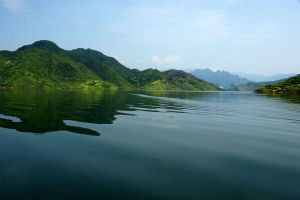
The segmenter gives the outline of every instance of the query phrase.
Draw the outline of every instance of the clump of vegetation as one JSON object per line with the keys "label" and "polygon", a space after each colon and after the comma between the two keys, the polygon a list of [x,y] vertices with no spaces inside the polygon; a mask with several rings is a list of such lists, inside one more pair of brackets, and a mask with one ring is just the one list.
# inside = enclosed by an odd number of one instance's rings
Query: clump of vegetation
{"label": "clump of vegetation", "polygon": [[284,94],[300,94],[300,75],[298,75],[282,82],[274,84],[268,85],[259,89],[256,90],[256,92],[261,93],[265,93]]}

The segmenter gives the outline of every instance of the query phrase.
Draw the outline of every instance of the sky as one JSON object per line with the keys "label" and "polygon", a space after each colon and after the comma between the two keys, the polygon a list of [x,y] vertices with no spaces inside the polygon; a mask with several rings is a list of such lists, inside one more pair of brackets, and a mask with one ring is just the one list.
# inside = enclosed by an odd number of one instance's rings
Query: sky
{"label": "sky", "polygon": [[237,71],[260,74],[271,75],[281,73],[300,73],[300,0],[294,0],[143,0],[9,0],[0,0],[0,50],[15,50],[20,47],[41,39],[51,40],[64,49],[87,48],[95,49],[109,56],[114,57],[127,67],[140,69],[153,68],[164,70],[173,68],[184,70],[198,68],[209,68],[215,70]]}

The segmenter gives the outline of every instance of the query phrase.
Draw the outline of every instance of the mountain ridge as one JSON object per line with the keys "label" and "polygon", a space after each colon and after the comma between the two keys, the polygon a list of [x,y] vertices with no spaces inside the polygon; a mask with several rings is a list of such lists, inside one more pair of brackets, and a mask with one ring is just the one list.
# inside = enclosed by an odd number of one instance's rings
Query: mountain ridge
{"label": "mountain ridge", "polygon": [[257,74],[241,72],[232,72],[232,74],[235,74],[241,77],[247,78],[248,79],[252,82],[267,82],[276,81],[282,79],[286,79],[295,76],[296,74],[289,73],[287,74],[278,74],[267,76],[268,75]]}
{"label": "mountain ridge", "polygon": [[222,88],[229,89],[237,85],[245,84],[251,81],[247,79],[239,77],[239,76],[226,71],[216,70],[218,71],[213,71],[207,68],[203,69],[197,68],[199,69],[195,69],[190,72],[192,74],[198,78],[211,83],[218,86]]}
{"label": "mountain ridge", "polygon": [[[44,40],[34,42],[30,45],[26,45],[21,47],[15,51],[0,51],[0,87],[47,88],[100,88],[139,89],[156,89],[165,88],[169,90],[180,89],[203,90],[221,90],[218,87],[197,78],[185,72],[177,70],[170,70],[166,72],[162,72],[156,69],[147,69],[142,71],[135,69],[131,69],[118,62],[115,58],[107,56],[97,50],[79,48],[71,50],[65,50],[61,48],[52,41]],[[158,85],[154,83],[161,83]]]}

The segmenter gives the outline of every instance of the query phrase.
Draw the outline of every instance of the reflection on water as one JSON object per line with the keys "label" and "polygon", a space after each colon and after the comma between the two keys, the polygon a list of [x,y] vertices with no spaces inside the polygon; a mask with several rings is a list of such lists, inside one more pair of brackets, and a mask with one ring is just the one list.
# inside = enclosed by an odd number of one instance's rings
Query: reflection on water
{"label": "reflection on water", "polygon": [[0,113],[7,116],[17,117],[22,120],[18,122],[3,118],[0,119],[0,127],[15,129],[21,132],[43,133],[61,130],[90,135],[100,135],[97,132],[80,127],[68,126],[62,121],[67,120],[73,120],[86,122],[103,124],[112,123],[115,114],[117,114],[117,108],[122,106],[124,101],[122,95],[120,94],[117,99],[113,92],[109,92],[105,93],[100,91],[86,92],[79,92],[49,91],[38,91],[30,90],[26,91],[1,91],[0,98]]}
{"label": "reflection on water", "polygon": [[[101,134],[92,130],[80,127],[66,125],[64,121],[69,120],[91,123],[102,124],[112,124],[116,115],[124,115],[126,111],[140,110],[156,112],[155,108],[161,108],[176,112],[181,112],[187,105],[180,103],[167,100],[151,98],[142,98],[145,96],[133,95],[127,92],[107,91],[97,90],[75,91],[47,90],[27,90],[23,91],[15,90],[1,90],[0,96],[0,126],[6,128],[15,129],[21,132],[44,133],[57,131],[61,130],[76,133],[97,136]],[[164,95],[168,97],[187,98],[201,95],[201,97],[211,94],[197,93],[187,93],[177,92],[173,93],[163,92],[145,92],[145,94],[158,95]]]}
{"label": "reflection on water", "polygon": [[296,95],[261,95],[248,92],[207,92],[157,91],[110,91],[92,90],[78,91],[44,90],[40,91],[32,90],[19,91],[13,90],[0,90],[0,199],[153,199],[228,199],[232,200],[273,199],[300,199],[299,187],[300,183],[300,98]]}
{"label": "reflection on water", "polygon": [[[42,133],[52,132],[61,130],[75,133],[98,136],[101,133],[89,129],[76,126],[70,126],[65,123],[66,120],[100,124],[112,124],[117,115],[134,115],[127,112],[136,110],[152,112],[161,112],[164,110],[168,112],[182,113],[230,115],[258,115],[273,118],[284,118],[284,114],[269,109],[272,106],[295,112],[300,112],[300,99],[299,95],[257,95],[246,92],[205,92],[159,91],[107,91],[97,90],[75,91],[49,90],[27,90],[23,91],[15,90],[2,90],[0,94],[0,126],[4,128],[8,128],[17,130],[21,132]],[[251,105],[253,100],[262,105],[260,110],[253,108],[257,105]],[[291,119],[298,123],[299,119],[296,116]],[[263,104],[269,105],[267,110]]]}
{"label": "reflection on water", "polygon": [[[98,132],[80,127],[69,126],[64,123],[64,120],[71,120],[83,122],[102,124],[111,124],[115,119],[115,114],[123,114],[118,112],[118,110],[130,110],[127,105],[131,101],[131,96],[126,95],[122,92],[94,90],[88,91],[71,91],[49,90],[36,91],[34,90],[23,91],[9,90],[5,90],[0,93],[0,119],[0,127],[15,129],[21,132],[43,133],[63,130],[81,134],[94,135],[101,135]],[[12,117],[21,119],[21,121],[11,120]]]}
{"label": "reflection on water", "polygon": [[276,102],[276,106],[284,108],[286,110],[298,112],[300,112],[300,105],[299,107],[300,101],[300,95],[291,94],[287,95],[279,94],[270,94],[268,95],[264,95],[267,99],[272,101]]}

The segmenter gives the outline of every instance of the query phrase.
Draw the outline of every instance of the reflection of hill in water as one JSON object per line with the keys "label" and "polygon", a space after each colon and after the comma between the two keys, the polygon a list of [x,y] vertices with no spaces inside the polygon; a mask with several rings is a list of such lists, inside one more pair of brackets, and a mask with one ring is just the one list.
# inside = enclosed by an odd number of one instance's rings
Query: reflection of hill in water
{"label": "reflection of hill in water", "polygon": [[[116,115],[125,115],[126,111],[143,110],[154,111],[158,108],[163,108],[167,109],[170,107],[179,110],[184,108],[180,104],[173,105],[173,102],[165,102],[161,99],[145,98],[138,96],[129,94],[123,91],[104,91],[98,90],[76,91],[46,90],[37,91],[35,90],[27,90],[23,91],[17,90],[1,90],[0,97],[0,127],[18,130],[21,132],[44,133],[56,131],[67,131],[75,133],[91,135],[100,135],[100,133],[89,129],[73,126],[69,126],[64,123],[65,120],[101,124],[112,124]],[[15,117],[19,118],[22,121],[18,121],[7,119],[1,115]],[[124,113],[120,111],[125,111]]]}
{"label": "reflection of hill in water", "polygon": [[69,120],[101,124],[111,124],[115,119],[114,115],[118,114],[118,110],[122,109],[127,110],[125,102],[129,96],[115,91],[101,91],[97,90],[89,91],[68,91],[48,90],[40,91],[29,90],[27,91],[1,91],[0,98],[0,114],[8,116],[13,116],[21,119],[21,122],[16,122],[6,119],[0,119],[0,126],[2,127],[14,129],[23,132],[44,133],[52,131],[64,130],[76,133],[92,135],[99,135],[99,133],[91,130],[79,127],[68,126],[62,121]]}
{"label": "reflection of hill in water", "polygon": [[300,100],[300,95],[294,94],[265,94],[267,95],[262,95],[264,96],[270,100],[275,100],[277,106],[285,109],[286,110],[297,112],[300,112],[300,106],[299,108]]}
{"label": "reflection of hill in water", "polygon": [[[75,133],[91,135],[100,135],[100,133],[86,128],[71,126],[64,123],[65,120],[80,122],[99,124],[112,124],[117,115],[128,115],[129,111],[135,111],[139,110],[149,112],[158,112],[162,111],[175,112],[190,112],[197,113],[234,114],[243,113],[243,115],[250,115],[251,113],[247,107],[253,100],[257,100],[257,96],[250,93],[228,92],[195,92],[165,91],[105,91],[97,90],[75,91],[47,90],[36,91],[34,90],[28,90],[22,91],[18,90],[2,90],[0,93],[0,127],[18,130],[21,132],[28,132],[41,134],[44,133],[58,131],[67,131]],[[273,95],[272,97],[268,96],[258,99],[265,99],[268,103],[287,110],[300,112],[299,107],[300,99],[300,95]],[[233,110],[232,105],[238,108],[238,110]],[[239,99],[243,99],[240,103]]]}
{"label": "reflection of hill in water", "polygon": [[273,98],[284,101],[289,103],[300,104],[300,95],[294,94],[266,94],[268,95],[263,95],[271,98]]}

